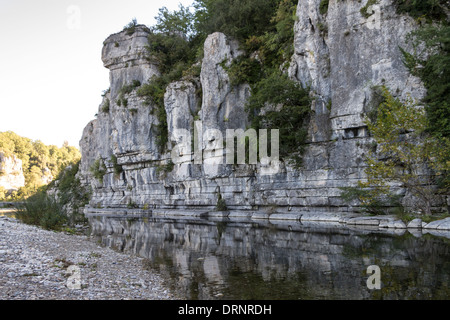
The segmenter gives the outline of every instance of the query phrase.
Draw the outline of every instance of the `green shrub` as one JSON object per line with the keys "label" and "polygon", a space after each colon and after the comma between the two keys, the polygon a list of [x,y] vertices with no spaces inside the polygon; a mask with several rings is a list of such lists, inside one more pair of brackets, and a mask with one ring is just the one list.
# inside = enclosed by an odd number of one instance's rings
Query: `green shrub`
{"label": "green shrub", "polygon": [[99,182],[103,182],[103,178],[106,173],[106,167],[102,158],[95,160],[94,162],[89,169],[91,173]]}
{"label": "green shrub", "polygon": [[241,41],[245,41],[250,35],[259,36],[264,34],[272,28],[270,21],[279,4],[280,0],[217,0],[213,1],[207,0],[197,0],[195,5],[197,9],[196,16],[197,21],[196,26],[198,31],[203,34],[207,35],[217,31],[222,32],[229,36]]}
{"label": "green shrub", "polygon": [[219,192],[218,194],[218,198],[216,206],[216,211],[227,211],[228,209],[226,205],[226,203],[224,199],[223,199],[221,194]]}
{"label": "green shrub", "polygon": [[252,52],[256,51],[264,69],[270,69],[279,68],[284,62],[289,61],[294,51],[294,24],[296,20],[296,10],[298,1],[290,0],[281,0],[279,3],[275,13],[268,23],[269,23],[270,27],[268,31],[261,35],[252,35],[246,39],[243,46],[248,52]]}
{"label": "green shrub", "polygon": [[[372,189],[373,199],[389,194],[393,183],[406,189],[418,200],[415,206],[424,214],[428,215],[432,213],[433,205],[440,199],[434,186],[436,184],[435,177],[440,175],[449,170],[450,163],[445,158],[445,154],[450,147],[448,142],[438,140],[426,132],[427,124],[427,118],[425,110],[419,107],[417,103],[411,99],[403,101],[393,97],[386,87],[382,87],[384,101],[378,108],[377,116],[375,120],[366,119],[365,123],[377,146],[376,150],[367,153],[365,161],[368,166],[364,169],[367,178],[366,182],[358,182],[359,187]],[[424,174],[426,168],[430,169],[430,173]]]}
{"label": "green shrub", "polygon": [[63,213],[62,204],[53,197],[47,195],[45,187],[34,195],[28,198],[25,203],[19,206],[16,215],[17,218],[27,224],[36,225],[49,230],[60,230],[67,221],[67,217]]}
{"label": "green shrub", "polygon": [[116,177],[120,175],[123,171],[123,170],[122,166],[118,164],[117,157],[115,155],[111,155],[110,160],[113,165],[114,172]]}
{"label": "green shrub", "polygon": [[[427,112],[429,119],[430,131],[439,136],[450,137],[450,52],[450,25],[430,25],[422,28],[412,33],[409,38],[415,49],[415,53],[411,54],[402,49],[405,64],[413,75],[420,77],[424,83],[427,90],[426,96],[424,100],[428,107]],[[424,49],[420,50],[421,46]]]}
{"label": "green shrub", "polygon": [[130,199],[129,200],[127,204],[127,208],[130,209],[135,209],[140,207],[135,203],[135,202]]}
{"label": "green shrub", "polygon": [[[202,42],[197,40],[196,33],[194,29],[194,15],[190,12],[189,8],[180,5],[178,10],[170,12],[164,7],[160,10],[159,14],[156,18],[157,24],[151,28],[153,32],[148,36],[148,59],[157,64],[162,74],[172,74],[168,77],[173,81],[178,80],[181,76],[183,70],[191,66],[196,59],[198,46],[202,46]],[[178,68],[177,72],[173,71]]]}
{"label": "green shrub", "polygon": [[116,103],[120,106],[127,107],[128,105],[128,99],[124,97],[132,92],[132,91],[141,86],[141,82],[137,80],[133,80],[131,83],[123,85],[121,89],[120,89],[118,93],[118,97]]}
{"label": "green shrub", "polygon": [[71,212],[65,212],[69,224],[73,225],[79,222],[85,222],[85,218],[83,213],[79,212],[79,209],[89,203],[91,194],[87,187],[82,185],[80,181],[76,176],[79,170],[80,161],[65,168],[48,187],[48,189],[55,188],[58,193],[58,200],[61,206],[70,205]]}
{"label": "green shrub", "polygon": [[126,34],[130,36],[134,34],[135,32],[136,27],[138,24],[136,18],[133,18],[131,22],[126,25],[123,29],[123,31],[126,31]]}
{"label": "green shrub", "polygon": [[276,70],[269,76],[252,86],[252,93],[246,106],[249,113],[253,128],[257,130],[262,129],[279,129],[280,143],[280,159],[290,162],[296,167],[300,167],[302,163],[302,157],[307,137],[307,131],[305,125],[309,119],[311,100],[308,94],[308,90],[303,89],[299,83],[288,78],[288,76]]}
{"label": "green shrub", "polygon": [[378,0],[368,0],[365,6],[363,6],[360,10],[361,15],[367,19],[368,18],[374,13],[373,11],[371,12],[368,11],[369,7],[378,3]]}
{"label": "green shrub", "polygon": [[401,202],[401,196],[395,195],[389,193],[385,194],[385,193],[375,189],[371,188],[364,188],[357,186],[359,187],[344,187],[340,188],[342,191],[340,196],[345,202],[349,204],[353,202],[353,201],[357,201],[358,203],[365,212],[372,215],[383,215],[392,213],[392,207],[398,213],[403,212],[403,208]]}
{"label": "green shrub", "polygon": [[417,19],[425,19],[429,22],[433,20],[438,21],[443,21],[447,19],[446,11],[448,8],[448,0],[394,0],[395,5],[398,13],[404,13],[409,15]]}
{"label": "green shrub", "polygon": [[[446,143],[450,137],[450,25],[447,23],[434,24],[426,25],[409,35],[409,40],[415,49],[413,55],[401,48],[404,59],[404,63],[411,73],[421,79],[425,86],[427,92],[423,102],[426,106],[426,113],[428,121],[427,131],[439,140],[442,145],[446,145]],[[439,178],[438,182],[440,187],[448,190],[450,187],[450,174],[446,170]],[[450,162],[450,149],[445,149],[446,159]]]}
{"label": "green shrub", "polygon": [[262,67],[259,61],[246,55],[243,55],[233,60],[230,66],[226,66],[226,63],[222,63],[222,67],[226,70],[230,79],[230,84],[233,86],[245,83],[249,84],[253,84],[257,82],[261,79],[262,73]]}
{"label": "green shrub", "polygon": [[140,97],[144,97],[145,99],[144,103],[153,107],[151,113],[158,119],[158,123],[156,126],[156,130],[155,134],[156,138],[156,143],[158,147],[160,152],[164,152],[168,141],[168,134],[167,115],[165,110],[164,101],[164,96],[166,88],[169,83],[165,76],[154,76],[149,82],[143,85],[138,89],[137,94]]}
{"label": "green shrub", "polygon": [[102,112],[107,113],[110,111],[110,100],[107,98],[105,101],[105,102],[102,107]]}
{"label": "green shrub", "polygon": [[156,174],[164,173],[163,174],[164,176],[168,173],[172,172],[175,166],[175,164],[171,161],[173,160],[169,160],[166,164],[164,164],[157,166],[156,170]]}
{"label": "green shrub", "polygon": [[319,10],[320,14],[324,15],[325,14],[328,12],[329,0],[321,0],[319,7]]}

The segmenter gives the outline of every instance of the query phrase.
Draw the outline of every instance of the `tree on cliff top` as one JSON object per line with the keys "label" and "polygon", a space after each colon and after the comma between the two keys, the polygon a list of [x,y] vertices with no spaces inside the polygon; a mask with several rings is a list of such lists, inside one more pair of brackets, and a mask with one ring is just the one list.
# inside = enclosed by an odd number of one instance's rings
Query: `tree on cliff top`
{"label": "tree on cliff top", "polygon": [[194,5],[196,9],[196,29],[202,34],[207,35],[216,32],[221,32],[243,42],[251,36],[260,36],[271,30],[274,26],[269,23],[281,0],[196,0]]}

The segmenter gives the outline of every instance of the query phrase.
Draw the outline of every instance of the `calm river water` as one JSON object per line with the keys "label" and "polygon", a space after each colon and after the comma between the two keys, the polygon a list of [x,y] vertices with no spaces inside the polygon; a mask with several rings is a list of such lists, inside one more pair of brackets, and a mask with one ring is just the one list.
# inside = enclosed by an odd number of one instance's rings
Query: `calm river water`
{"label": "calm river water", "polygon": [[[240,300],[253,299],[287,300],[306,299],[450,299],[450,240],[444,237],[416,234],[405,231],[395,233],[368,229],[351,229],[341,226],[325,227],[319,224],[302,224],[298,222],[282,222],[276,224],[265,221],[236,221],[197,219],[91,217],[92,235],[105,245],[124,252],[145,258],[145,265],[161,272],[176,291],[187,299],[236,299]],[[381,289],[370,289],[367,284],[370,275],[366,270],[373,265],[379,266]]]}

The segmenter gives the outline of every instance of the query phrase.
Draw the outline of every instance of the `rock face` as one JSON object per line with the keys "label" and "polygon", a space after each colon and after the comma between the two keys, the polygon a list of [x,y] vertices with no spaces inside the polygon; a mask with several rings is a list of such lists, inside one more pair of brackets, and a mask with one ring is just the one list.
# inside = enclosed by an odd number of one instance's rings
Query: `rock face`
{"label": "rock face", "polygon": [[13,191],[17,190],[25,185],[25,178],[23,174],[22,161],[14,155],[10,156],[6,156],[4,153],[0,152],[0,187],[4,188],[7,191]]}
{"label": "rock face", "polygon": [[[311,94],[316,98],[312,106],[314,112],[309,127],[309,141],[302,170],[295,170],[282,163],[278,170],[265,174],[264,165],[227,165],[223,156],[224,150],[219,138],[225,136],[225,129],[247,129],[248,121],[244,106],[250,94],[249,85],[231,86],[227,73],[222,65],[241,55],[237,43],[220,33],[213,33],[206,39],[200,77],[196,79],[186,79],[169,85],[164,98],[169,132],[169,142],[165,153],[161,153],[156,143],[156,127],[159,121],[152,113],[153,105],[148,106],[134,91],[121,96],[121,88],[137,80],[142,84],[158,73],[158,68],[143,57],[143,52],[149,30],[139,25],[131,36],[125,31],[110,36],[104,43],[101,60],[110,71],[111,87],[99,108],[98,117],[86,126],[80,144],[82,155],[80,178],[93,186],[93,196],[88,210],[94,211],[99,208],[198,209],[213,210],[219,201],[224,201],[229,210],[263,210],[283,212],[308,210],[347,211],[348,207],[340,198],[340,187],[353,186],[364,177],[364,155],[368,152],[371,142],[363,121],[365,115],[376,103],[375,86],[384,84],[399,96],[421,97],[425,92],[418,78],[411,76],[403,65],[399,46],[407,47],[404,37],[416,27],[412,18],[397,15],[391,0],[381,0],[369,8],[373,14],[366,18],[360,12],[367,2],[330,0],[327,14],[319,14],[320,0],[299,0],[297,14],[298,20],[295,25],[295,52],[288,71],[291,78],[311,87]],[[95,180],[88,170],[98,158],[105,164],[105,175]],[[190,144],[195,133],[202,138],[197,149],[178,148],[181,141]],[[116,158],[121,170],[114,170],[114,158]],[[169,162],[175,154],[177,161]],[[202,152],[203,161],[197,161]],[[190,135],[180,136],[180,131]]]}

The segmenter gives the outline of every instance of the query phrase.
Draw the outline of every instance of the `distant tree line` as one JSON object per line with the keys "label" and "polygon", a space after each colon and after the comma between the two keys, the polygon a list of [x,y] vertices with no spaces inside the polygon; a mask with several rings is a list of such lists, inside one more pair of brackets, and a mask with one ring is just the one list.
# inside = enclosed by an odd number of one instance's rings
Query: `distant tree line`
{"label": "distant tree line", "polygon": [[56,178],[63,169],[69,165],[77,162],[82,158],[79,150],[73,146],[69,146],[67,142],[61,147],[53,145],[47,145],[39,140],[34,140],[20,136],[10,130],[5,132],[0,132],[0,151],[7,156],[15,156],[22,161],[22,167],[25,179],[25,186],[17,191],[10,194],[6,193],[5,190],[0,190],[0,201],[7,199],[17,199],[26,198],[33,193],[40,187],[45,184],[45,176],[52,178]]}

